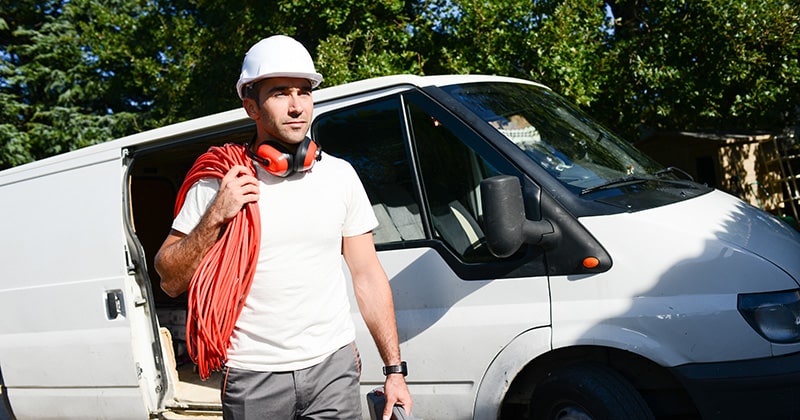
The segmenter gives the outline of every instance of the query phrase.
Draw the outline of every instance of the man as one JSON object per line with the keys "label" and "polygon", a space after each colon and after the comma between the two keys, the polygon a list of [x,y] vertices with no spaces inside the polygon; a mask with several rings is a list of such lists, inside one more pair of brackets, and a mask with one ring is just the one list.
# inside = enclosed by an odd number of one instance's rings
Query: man
{"label": "man", "polygon": [[247,153],[257,161],[255,174],[246,166],[234,166],[220,179],[199,180],[188,192],[182,208],[154,261],[162,280],[162,288],[173,297],[187,290],[195,270],[227,225],[248,203],[257,202],[261,217],[261,243],[253,282],[229,341],[222,393],[224,418],[253,418],[274,419],[307,418],[357,419],[361,417],[360,366],[341,264],[342,254],[351,274],[358,305],[384,362],[386,405],[384,416],[388,420],[393,404],[401,404],[410,415],[412,401],[404,378],[405,364],[401,362],[392,297],[386,274],[378,261],[370,231],[378,225],[360,181],[348,162],[320,152],[307,136],[313,112],[312,90],[323,78],[315,70],[309,53],[300,43],[286,36],[271,36],[254,45],[245,56],[237,89],[247,115],[256,122],[256,132]]}

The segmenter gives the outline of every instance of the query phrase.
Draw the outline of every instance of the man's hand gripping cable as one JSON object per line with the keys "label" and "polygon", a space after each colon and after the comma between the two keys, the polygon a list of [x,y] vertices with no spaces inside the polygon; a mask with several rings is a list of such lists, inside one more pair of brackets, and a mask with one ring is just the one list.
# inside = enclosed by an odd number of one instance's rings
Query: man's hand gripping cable
{"label": "man's hand gripping cable", "polygon": [[[208,379],[212,370],[221,370],[227,358],[227,349],[232,332],[252,283],[259,251],[261,230],[258,202],[247,203],[229,223],[222,235],[204,257],[190,281],[187,314],[186,339],[190,357],[197,365],[201,379]],[[177,195],[175,210],[175,216],[179,213],[189,189],[194,183],[203,178],[222,178],[233,165],[243,165],[255,170],[242,145],[227,144],[221,147],[214,146],[198,158],[188,173]]]}

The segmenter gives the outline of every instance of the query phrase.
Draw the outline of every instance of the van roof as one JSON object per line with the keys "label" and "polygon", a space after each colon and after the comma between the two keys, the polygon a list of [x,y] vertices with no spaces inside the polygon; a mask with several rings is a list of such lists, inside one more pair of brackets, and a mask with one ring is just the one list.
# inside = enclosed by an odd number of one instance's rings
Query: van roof
{"label": "van roof", "polygon": [[340,85],[325,88],[314,92],[314,96],[315,102],[323,102],[340,98],[346,96],[351,96],[355,94],[364,93],[393,86],[408,85],[417,87],[438,86],[444,86],[456,84],[495,81],[502,81],[522,83],[537,84],[537,83],[521,79],[508,77],[488,75],[448,75],[420,76],[404,74],[398,75],[385,76],[362,80]]}
{"label": "van roof", "polygon": [[[38,168],[54,165],[80,157],[92,160],[90,156],[97,154],[107,155],[112,152],[115,157],[119,157],[117,150],[122,150],[128,147],[146,144],[152,141],[167,139],[173,137],[185,137],[194,133],[208,132],[212,128],[225,129],[247,123],[249,118],[240,106],[234,109],[165,126],[144,131],[116,139],[50,157],[37,161],[0,171],[0,178],[5,178],[0,184],[11,182],[16,178],[12,174]],[[324,88],[313,92],[314,100],[316,104],[391,87],[407,85],[421,88],[431,86],[443,86],[464,83],[499,81],[533,84],[538,84],[527,80],[500,76],[484,75],[450,75],[420,76],[404,74],[372,78]]]}

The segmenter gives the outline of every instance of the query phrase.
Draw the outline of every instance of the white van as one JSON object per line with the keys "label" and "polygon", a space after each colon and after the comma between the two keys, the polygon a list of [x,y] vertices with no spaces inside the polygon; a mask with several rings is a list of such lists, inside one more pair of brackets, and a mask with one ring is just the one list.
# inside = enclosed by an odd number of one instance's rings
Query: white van
{"label": "white van", "polygon": [[[381,261],[392,282],[403,357],[408,361],[415,416],[426,419],[687,418],[798,418],[800,409],[800,235],[784,223],[724,193],[693,182],[672,168],[663,168],[579,112],[546,87],[518,79],[482,76],[391,76],[318,90],[312,135],[327,152],[350,160],[362,179],[381,224],[373,234]],[[254,125],[239,109],[126,137],[0,172],[0,380],[7,416],[19,418],[178,418],[219,416],[219,377],[201,382],[185,354],[185,297],[169,298],[162,292],[151,260],[170,228],[176,191],[193,160],[210,146],[250,141]],[[363,360],[362,393],[382,385],[381,361],[353,302]]]}

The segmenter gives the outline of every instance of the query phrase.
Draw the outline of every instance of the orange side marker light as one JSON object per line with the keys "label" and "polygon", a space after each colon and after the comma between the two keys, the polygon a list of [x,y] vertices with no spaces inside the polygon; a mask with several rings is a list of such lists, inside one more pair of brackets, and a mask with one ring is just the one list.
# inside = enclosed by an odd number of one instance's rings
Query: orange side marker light
{"label": "orange side marker light", "polygon": [[586,257],[583,261],[583,265],[584,267],[589,269],[596,268],[600,263],[599,259],[595,257]]}

